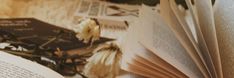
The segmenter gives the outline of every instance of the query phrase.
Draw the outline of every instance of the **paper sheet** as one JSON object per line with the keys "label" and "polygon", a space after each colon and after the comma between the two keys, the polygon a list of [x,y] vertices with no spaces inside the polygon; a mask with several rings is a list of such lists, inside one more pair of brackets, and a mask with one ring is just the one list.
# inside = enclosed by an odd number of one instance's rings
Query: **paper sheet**
{"label": "paper sheet", "polygon": [[142,46],[145,50],[146,51],[142,51],[137,53],[139,57],[136,58],[144,58],[145,61],[150,62],[151,66],[154,66],[155,68],[164,72],[167,74],[174,75],[174,77],[177,77],[182,78],[187,77],[186,75],[176,68],[171,65],[161,58],[154,54],[155,53],[147,49],[147,47],[144,47],[142,44],[141,48]]}
{"label": "paper sheet", "polygon": [[195,44],[191,42],[193,41],[191,37],[187,36],[189,35],[187,31],[184,31],[188,29],[183,29],[186,27],[182,27],[182,23],[181,20],[179,21],[175,14],[174,12],[173,14],[173,9],[170,7],[173,7],[170,2],[172,1],[170,0],[160,0],[160,9],[161,7],[160,11],[161,15],[169,27],[173,32],[173,34],[174,34],[176,38],[186,51],[195,63],[196,65],[205,77],[209,77],[209,73],[207,69],[206,70],[206,66],[203,61],[200,55],[199,56],[199,52],[196,47],[194,47]]}
{"label": "paper sheet", "polygon": [[[200,52],[200,56],[203,56],[200,58],[203,58],[205,62],[206,66],[207,65],[206,69],[207,68],[209,72],[211,77],[213,77],[217,78],[217,74],[215,68],[211,55],[209,51],[205,40],[202,33],[200,25],[198,20],[198,16],[196,12],[197,12],[193,5],[192,4],[190,0],[186,0],[186,2],[189,8],[188,12],[189,16],[190,14],[192,19],[190,20],[192,21],[194,25],[192,26],[194,27],[196,32],[198,45]],[[209,16],[208,18],[210,18]]]}
{"label": "paper sheet", "polygon": [[195,0],[195,4],[196,10],[197,15],[200,27],[204,38],[208,49],[210,53],[210,55],[213,61],[216,72],[213,72],[217,74],[217,78],[222,78],[222,70],[220,56],[219,51],[217,38],[216,33],[214,17],[212,6],[211,0]]}
{"label": "paper sheet", "polygon": [[1,51],[0,52],[0,68],[1,74],[0,72],[0,77],[9,78],[22,78],[20,77],[25,78],[65,78],[59,74],[48,68],[33,62],[28,60],[23,59],[23,58],[6,53],[5,53]]}
{"label": "paper sheet", "polygon": [[[194,78],[199,78],[203,77],[203,76],[199,70],[190,57],[182,46],[176,38],[173,33],[169,28],[158,14],[146,7],[144,7],[142,13],[143,11],[143,16],[140,18],[142,22],[137,21],[138,23],[129,28],[129,32],[127,33],[131,32],[127,37],[125,44],[124,44],[126,47],[125,51],[130,52],[142,51],[136,47],[139,45],[135,44],[139,41],[136,40],[138,40],[143,43],[148,44],[149,47],[148,48],[161,58],[168,62],[169,63],[188,76]],[[132,56],[130,55],[126,56],[129,58]]]}
{"label": "paper sheet", "polygon": [[233,78],[234,76],[234,17],[233,19],[234,15],[234,0],[216,0],[216,2],[214,6],[214,13],[216,28],[217,32],[217,36],[219,47],[221,59],[223,72],[223,78]]}

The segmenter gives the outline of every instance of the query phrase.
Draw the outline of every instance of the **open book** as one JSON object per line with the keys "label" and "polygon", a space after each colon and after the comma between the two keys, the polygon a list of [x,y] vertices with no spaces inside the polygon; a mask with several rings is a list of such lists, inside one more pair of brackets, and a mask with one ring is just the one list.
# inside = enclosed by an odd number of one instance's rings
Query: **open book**
{"label": "open book", "polygon": [[[234,47],[233,49],[234,43],[234,30],[233,15],[234,13],[233,0],[217,0],[213,6],[210,0],[185,0],[189,10],[183,10],[176,5],[175,0],[160,0],[160,10],[156,11],[149,7],[145,6],[142,7],[140,14],[136,19],[139,19],[130,25],[126,35],[124,32],[124,38],[118,39],[123,53],[121,68],[131,74],[118,77],[116,78],[140,78],[144,77],[151,78],[223,78],[230,78],[234,77]],[[9,4],[15,9],[9,9],[1,5],[5,10],[0,11],[0,15],[5,15],[10,18],[21,17],[34,17],[47,22],[60,26],[64,26],[64,28],[73,29],[72,27],[76,25],[74,22],[74,12],[76,11],[79,4],[86,3],[91,4],[83,7],[92,7],[94,11],[97,11],[96,6],[100,5],[100,7],[104,6],[110,6],[106,9],[112,10],[110,15],[120,16],[122,15],[129,14],[134,17],[139,12],[122,12],[119,7],[103,3],[95,2],[91,2],[84,0],[73,0],[61,1],[49,0],[49,2],[42,0],[35,1],[25,0],[15,0],[15,4]],[[25,60],[20,57],[14,56],[0,51],[0,72],[1,77],[20,78],[18,77],[27,78],[63,78],[61,75],[49,69],[31,61]],[[127,24],[122,21],[124,23],[117,23],[121,26]],[[106,33],[103,35],[113,36],[113,34]],[[85,16],[79,13],[75,16]],[[60,4],[65,4],[62,9]],[[108,21],[103,24],[104,26],[107,23],[111,23]],[[78,11],[82,10],[79,6]],[[114,9],[115,13],[111,13]],[[135,10],[134,8],[129,10]],[[74,45],[70,46],[74,48]],[[89,9],[82,9],[85,10]]]}
{"label": "open book", "polygon": [[187,5],[189,9],[187,11],[179,9],[174,0],[160,0],[160,11],[156,12],[147,6],[143,6],[140,13],[139,19],[134,23],[129,26],[128,32],[121,46],[124,53],[123,56],[122,69],[145,77],[154,78],[219,78],[232,78],[234,75],[233,59],[234,53],[234,45],[233,40],[234,35],[233,16],[233,0],[216,0],[214,6],[212,6],[211,0],[194,0],[194,4],[189,0],[185,0]]}
{"label": "open book", "polygon": [[63,76],[48,68],[28,60],[24,59],[20,57],[16,56],[0,51],[0,72],[1,70],[0,76],[3,78],[64,78]]}

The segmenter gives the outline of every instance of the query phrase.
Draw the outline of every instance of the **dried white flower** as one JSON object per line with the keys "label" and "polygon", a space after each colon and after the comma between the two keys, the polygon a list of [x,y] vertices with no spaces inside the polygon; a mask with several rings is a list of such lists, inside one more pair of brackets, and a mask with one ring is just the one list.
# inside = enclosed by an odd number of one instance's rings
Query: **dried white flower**
{"label": "dried white flower", "polygon": [[76,35],[78,39],[82,40],[86,43],[88,43],[91,39],[91,43],[92,42],[99,39],[100,35],[100,28],[99,27],[94,20],[89,19],[85,19],[85,20],[81,22],[78,26],[73,29],[77,34],[78,35]]}
{"label": "dried white flower", "polygon": [[85,65],[84,74],[89,78],[114,78],[119,74],[120,68],[120,60],[122,56],[122,54],[120,50],[117,45],[113,44],[109,44],[102,46],[98,48],[95,50],[94,51],[94,55],[88,59],[88,63]]}

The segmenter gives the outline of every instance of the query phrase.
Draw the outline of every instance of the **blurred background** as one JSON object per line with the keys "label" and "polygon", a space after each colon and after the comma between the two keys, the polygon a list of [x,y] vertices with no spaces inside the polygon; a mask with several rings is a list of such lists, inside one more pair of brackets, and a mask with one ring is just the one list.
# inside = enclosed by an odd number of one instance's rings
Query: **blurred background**
{"label": "blurred background", "polygon": [[[159,3],[161,1],[159,0],[108,0],[111,2],[117,3],[121,3],[134,4],[142,4],[143,3],[148,5],[153,6]],[[177,3],[180,4],[186,8],[187,8],[185,1],[186,0],[176,0]],[[212,2],[213,4],[215,0],[212,0]]]}

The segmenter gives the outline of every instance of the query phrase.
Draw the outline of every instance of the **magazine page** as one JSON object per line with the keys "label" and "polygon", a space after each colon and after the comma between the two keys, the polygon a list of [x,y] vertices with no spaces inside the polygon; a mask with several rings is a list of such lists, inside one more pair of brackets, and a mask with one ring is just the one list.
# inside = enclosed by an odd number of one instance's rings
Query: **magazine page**
{"label": "magazine page", "polygon": [[233,17],[234,11],[234,6],[233,8],[234,1],[232,0],[216,0],[214,7],[214,12],[215,22],[217,34],[217,36],[219,47],[221,59],[223,72],[223,78],[233,78],[234,76],[234,65],[233,67],[234,61],[234,50],[233,45],[234,47],[234,40],[233,42],[234,36],[234,25],[233,21],[234,21]]}
{"label": "magazine page", "polygon": [[0,77],[7,78],[64,78],[63,76],[48,68],[31,61],[24,59],[20,57],[16,56],[0,51]]}
{"label": "magazine page", "polygon": [[126,29],[129,26],[127,25],[135,20],[133,19],[137,19],[138,17],[139,7],[140,7],[139,5],[135,5],[119,4],[111,3],[102,1],[88,0],[80,0],[80,2],[75,13],[75,16],[78,17],[85,17],[96,18],[99,23],[101,27],[106,28]]}

